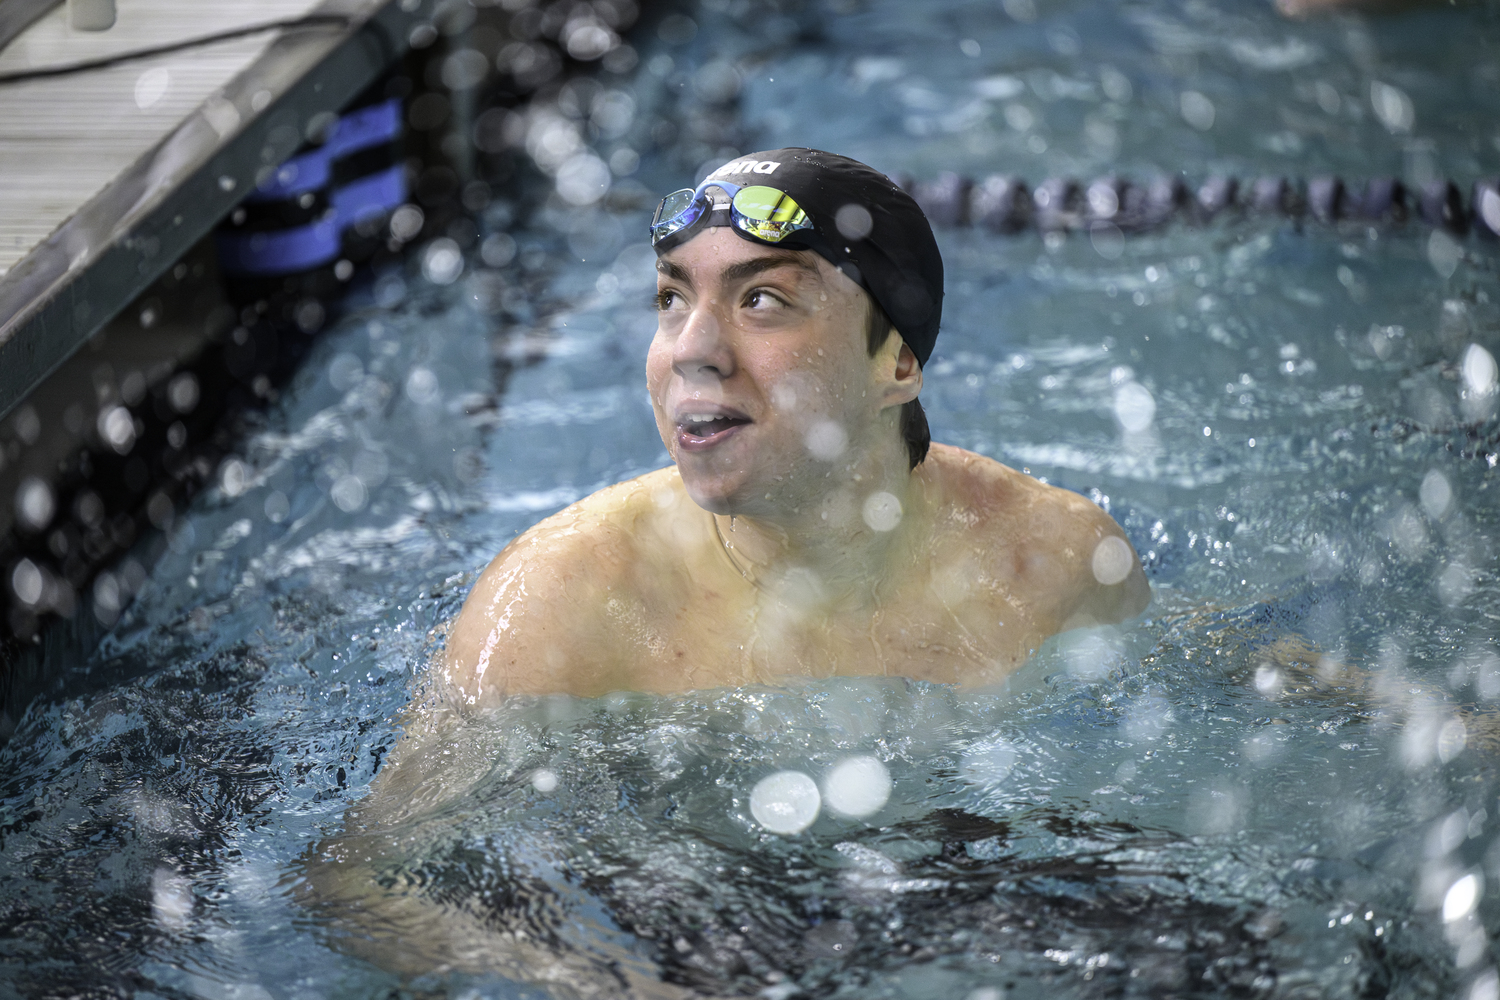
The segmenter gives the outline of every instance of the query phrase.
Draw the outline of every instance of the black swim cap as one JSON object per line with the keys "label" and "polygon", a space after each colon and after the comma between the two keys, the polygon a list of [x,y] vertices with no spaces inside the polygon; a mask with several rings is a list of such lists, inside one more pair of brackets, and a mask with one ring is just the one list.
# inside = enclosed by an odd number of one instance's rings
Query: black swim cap
{"label": "black swim cap", "polygon": [[[821,151],[794,147],[753,153],[738,157],[709,174],[705,184],[719,178],[741,186],[766,185],[787,193],[807,214],[815,229],[793,233],[777,245],[815,251],[863,287],[883,309],[924,367],[932,352],[939,331],[943,294],[943,264],[931,227],[917,202],[885,175],[853,159]],[[673,240],[658,245],[659,254],[680,241]]]}

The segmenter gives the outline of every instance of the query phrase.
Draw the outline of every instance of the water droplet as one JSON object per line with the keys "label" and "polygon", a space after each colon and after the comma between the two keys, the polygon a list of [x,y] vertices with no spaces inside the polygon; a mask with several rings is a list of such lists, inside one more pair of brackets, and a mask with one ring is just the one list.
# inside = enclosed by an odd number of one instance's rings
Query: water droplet
{"label": "water droplet", "polygon": [[249,488],[251,476],[250,471],[242,461],[232,457],[225,460],[221,466],[219,477],[221,490],[226,497],[238,497]]}
{"label": "water droplet", "polygon": [[1444,280],[1451,278],[1463,256],[1463,247],[1448,234],[1440,229],[1434,229],[1427,242],[1427,251],[1429,262]]}
{"label": "water droplet", "polygon": [[1442,908],[1443,920],[1450,923],[1462,919],[1472,913],[1477,905],[1482,892],[1483,885],[1480,874],[1471,873],[1461,877],[1451,884],[1445,895]]}
{"label": "water droplet", "polygon": [[903,513],[899,499],[889,492],[877,491],[869,496],[863,504],[862,515],[865,522],[872,530],[879,532],[888,532],[899,526]]}
{"label": "water droplet", "polygon": [[423,252],[422,263],[423,274],[432,284],[447,285],[452,283],[462,274],[464,267],[464,259],[458,244],[449,237],[440,237],[429,244]]}
{"label": "water droplet", "polygon": [[1013,745],[1004,739],[996,739],[975,744],[962,756],[959,770],[963,778],[970,783],[991,786],[1003,781],[1013,769],[1019,758],[1019,753]]}
{"label": "water droplet", "polygon": [[128,454],[135,442],[135,429],[134,420],[128,410],[121,406],[113,406],[101,411],[97,421],[97,427],[100,438],[118,454],[123,455]]}
{"label": "water droplet", "polygon": [[1184,120],[1194,128],[1204,132],[1213,127],[1217,111],[1212,101],[1205,95],[1199,92],[1189,90],[1182,93],[1179,100],[1180,111]]}
{"label": "water droplet", "polygon": [[892,782],[888,771],[881,761],[872,756],[860,756],[844,759],[827,774],[824,785],[825,798],[830,808],[838,814],[854,818],[863,818],[872,814],[884,806],[890,797]]}
{"label": "water droplet", "polygon": [[763,779],[753,788],[750,799],[751,814],[761,826],[770,832],[787,835],[800,833],[813,823],[821,807],[821,798],[816,784],[811,777],[799,771],[780,771]]}
{"label": "water droplet", "polygon": [[419,405],[426,405],[436,402],[440,396],[440,389],[437,377],[432,371],[424,367],[416,367],[410,373],[406,381],[405,391],[410,400]]}
{"label": "water droplet", "polygon": [[360,509],[365,505],[367,498],[365,485],[359,478],[351,474],[345,474],[337,479],[330,488],[329,493],[330,497],[339,509],[351,513]]}
{"label": "water droplet", "polygon": [[1377,118],[1393,133],[1409,132],[1414,124],[1415,115],[1413,103],[1408,95],[1398,87],[1373,79],[1369,86],[1369,99]]}
{"label": "water droplet", "polygon": [[154,919],[164,930],[177,931],[185,929],[194,909],[194,900],[188,880],[167,869],[157,869],[152,876],[152,911]]}
{"label": "water droplet", "polygon": [[1254,677],[1254,685],[1261,694],[1270,697],[1276,697],[1281,691],[1281,677],[1278,670],[1268,665],[1263,665],[1257,668]]}
{"label": "water droplet", "polygon": [[170,73],[165,67],[154,67],[144,71],[138,76],[134,88],[134,101],[142,111],[153,106],[165,95],[170,83]]}
{"label": "water droplet", "polygon": [[1113,410],[1119,424],[1127,433],[1139,433],[1148,429],[1153,423],[1156,410],[1156,404],[1150,391],[1135,381],[1126,381],[1116,389],[1113,400]]}
{"label": "water droplet", "polygon": [[394,239],[405,242],[415,238],[420,232],[425,220],[422,210],[414,205],[406,204],[399,207],[392,213],[389,224],[391,234]]}
{"label": "water droplet", "polygon": [[264,512],[268,520],[274,523],[279,523],[287,517],[290,511],[289,502],[286,496],[279,491],[272,491],[266,498],[264,504]]}
{"label": "water droplet", "polygon": [[848,439],[846,431],[834,421],[826,419],[813,420],[805,436],[805,443],[809,452],[814,458],[824,461],[834,461],[846,450]]}
{"label": "water droplet", "polygon": [[870,213],[864,206],[856,204],[848,204],[839,209],[835,216],[835,225],[844,238],[852,240],[861,239],[869,235],[873,228],[873,219]]}
{"label": "water droplet", "polygon": [[1440,471],[1433,469],[1428,472],[1421,483],[1419,494],[1421,505],[1429,517],[1436,521],[1442,519],[1450,506],[1452,495],[1451,487],[1447,479]]}
{"label": "water droplet", "polygon": [[17,598],[25,605],[34,606],[39,603],[44,592],[45,580],[41,571],[31,560],[23,558],[12,571],[11,582],[13,590]]}
{"label": "water droplet", "polygon": [[1093,552],[1092,561],[1092,570],[1096,579],[1101,585],[1110,586],[1120,583],[1130,575],[1135,563],[1135,557],[1128,542],[1118,536],[1110,535],[1100,541]]}
{"label": "water droplet", "polygon": [[16,512],[23,526],[35,531],[41,531],[50,523],[55,512],[55,500],[51,489],[47,483],[36,477],[28,477],[22,481],[17,491],[15,504]]}
{"label": "water droplet", "polygon": [[1495,393],[1497,386],[1497,376],[1500,376],[1496,360],[1490,352],[1478,344],[1470,344],[1464,353],[1461,366],[1461,373],[1466,391],[1473,396],[1485,396]]}

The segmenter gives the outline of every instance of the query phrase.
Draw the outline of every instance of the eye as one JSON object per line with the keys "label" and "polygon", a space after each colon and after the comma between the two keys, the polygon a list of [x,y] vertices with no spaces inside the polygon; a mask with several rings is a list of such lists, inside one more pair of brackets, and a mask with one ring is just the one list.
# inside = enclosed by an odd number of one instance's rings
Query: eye
{"label": "eye", "polygon": [[676,290],[668,288],[659,290],[655,297],[656,308],[660,311],[668,311],[680,307],[683,303],[683,298]]}
{"label": "eye", "polygon": [[781,297],[764,288],[757,288],[750,291],[745,297],[745,307],[754,310],[763,310],[778,309],[783,307],[787,304]]}

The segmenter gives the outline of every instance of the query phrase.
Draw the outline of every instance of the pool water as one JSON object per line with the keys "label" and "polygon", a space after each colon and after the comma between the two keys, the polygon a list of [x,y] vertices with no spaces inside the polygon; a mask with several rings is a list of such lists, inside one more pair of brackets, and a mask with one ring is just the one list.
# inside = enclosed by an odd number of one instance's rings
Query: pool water
{"label": "pool water", "polygon": [[[610,996],[631,973],[702,995],[896,997],[1224,996],[1493,998],[1500,869],[1500,594],[1497,590],[1496,246],[1471,238],[1444,243],[1416,224],[1394,229],[1243,218],[1131,237],[1105,257],[1087,239],[940,231],[948,278],[944,328],[922,395],[936,435],[1092,497],[1121,521],[1149,569],[1156,600],[1139,622],[1058,636],[1003,688],[965,691],[876,677],[681,695],[524,699],[462,724],[428,781],[383,825],[347,818],[400,738],[402,713],[476,573],[516,533],[592,490],[665,463],[642,382],[653,282],[642,211],[501,203],[487,209],[487,229],[511,228],[517,253],[501,268],[471,254],[462,277],[410,267],[354,289],[275,408],[248,426],[213,488],[173,524],[169,552],[93,658],[70,667],[63,696],[34,706],[0,754],[0,995],[213,997]],[[1494,4],[1296,23],[1238,4],[880,3],[797,23],[705,3],[691,44],[646,43],[635,86],[640,119],[692,106],[694,72],[732,57],[740,68],[736,152],[800,142],[847,151],[889,171],[1058,174],[1420,172],[1472,177],[1494,169]],[[775,835],[756,818],[751,793],[768,774],[792,769],[824,785],[841,761],[873,756],[891,777],[890,800],[861,820],[825,808],[801,834]],[[638,182],[653,191],[679,185],[730,132],[703,128],[644,158]],[[389,898],[363,912],[308,889],[315,844],[349,854],[346,878],[376,880]],[[489,932],[495,968],[438,973],[459,923]],[[1216,108],[1206,131],[1182,116],[1186,88]],[[421,918],[379,926],[390,900],[434,907]],[[1380,120],[1370,81],[1397,88],[1395,126]]]}

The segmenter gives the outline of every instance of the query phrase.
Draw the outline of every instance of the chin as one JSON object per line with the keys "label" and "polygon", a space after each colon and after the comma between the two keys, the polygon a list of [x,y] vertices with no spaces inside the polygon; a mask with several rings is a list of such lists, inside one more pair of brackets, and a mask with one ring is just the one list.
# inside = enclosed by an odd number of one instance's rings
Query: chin
{"label": "chin", "polygon": [[774,485],[769,488],[763,480],[774,482],[773,478],[754,474],[742,469],[715,469],[712,462],[693,461],[697,456],[681,456],[688,461],[677,461],[677,467],[688,496],[701,508],[719,515],[752,515],[763,512],[766,502],[762,499],[767,492],[774,492]]}
{"label": "chin", "polygon": [[[742,508],[736,501],[740,491],[727,488],[726,484],[710,476],[695,476],[683,473],[682,478],[686,491],[693,502],[701,508],[715,514],[727,515],[742,512]],[[678,472],[682,473],[681,465]]]}

